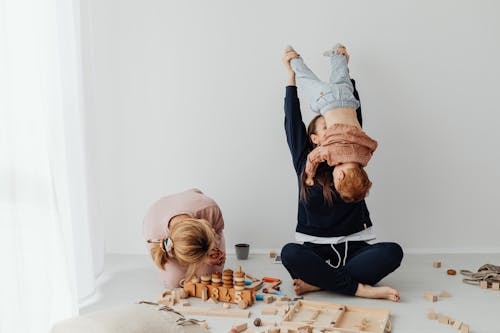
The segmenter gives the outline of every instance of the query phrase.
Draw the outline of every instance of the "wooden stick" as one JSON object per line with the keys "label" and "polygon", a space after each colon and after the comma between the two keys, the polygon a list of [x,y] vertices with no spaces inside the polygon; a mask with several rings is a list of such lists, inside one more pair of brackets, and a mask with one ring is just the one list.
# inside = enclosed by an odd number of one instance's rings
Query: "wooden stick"
{"label": "wooden stick", "polygon": [[346,305],[343,305],[337,310],[335,314],[331,320],[331,325],[336,326],[341,318],[344,314],[346,309]]}
{"label": "wooden stick", "polygon": [[214,316],[227,317],[247,318],[251,315],[249,310],[233,309],[215,308],[195,307],[181,307],[175,306],[174,309],[180,313],[190,315]]}

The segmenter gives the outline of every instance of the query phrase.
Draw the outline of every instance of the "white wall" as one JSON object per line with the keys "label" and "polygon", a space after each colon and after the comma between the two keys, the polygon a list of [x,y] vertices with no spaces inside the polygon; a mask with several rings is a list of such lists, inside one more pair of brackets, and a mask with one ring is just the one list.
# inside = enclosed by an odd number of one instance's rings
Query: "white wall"
{"label": "white wall", "polygon": [[[87,50],[88,88],[94,92],[87,124],[95,218],[103,227],[107,252],[144,253],[140,222],[148,206],[160,196],[192,187],[199,187],[219,203],[225,216],[228,245],[248,241],[255,249],[278,248],[293,239],[296,217],[297,188],[283,128],[283,99],[286,76],[281,61],[282,49],[290,42],[320,76],[326,78],[327,60],[319,55],[338,41],[345,43],[351,54],[351,74],[357,81],[363,105],[365,130],[380,143],[368,169],[374,185],[367,201],[380,241],[397,240],[409,251],[500,251],[498,218],[500,175],[498,171],[500,134],[497,128],[500,118],[499,102],[500,52],[500,3],[496,1],[262,1],[244,1],[86,0],[89,17],[84,23],[84,34],[92,50]],[[304,116],[307,121],[313,117],[302,98]]]}

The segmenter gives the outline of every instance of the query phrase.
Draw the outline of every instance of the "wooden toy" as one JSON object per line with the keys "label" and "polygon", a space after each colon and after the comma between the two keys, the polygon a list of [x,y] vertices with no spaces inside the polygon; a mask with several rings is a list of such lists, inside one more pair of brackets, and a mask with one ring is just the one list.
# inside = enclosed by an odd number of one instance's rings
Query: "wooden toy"
{"label": "wooden toy", "polygon": [[463,324],[462,325],[460,331],[462,333],[469,333],[469,325]]}
{"label": "wooden toy", "polygon": [[428,309],[427,318],[431,320],[436,320],[437,318],[437,314],[433,311],[435,310],[430,309],[429,311]]}
{"label": "wooden toy", "polygon": [[483,289],[488,289],[489,285],[487,281],[484,280],[480,282],[480,288]]}
{"label": "wooden toy", "polygon": [[274,301],[274,297],[271,295],[265,295],[263,299],[264,303],[268,304],[273,302]]}
{"label": "wooden toy", "polygon": [[444,315],[445,314],[439,314],[438,317],[438,322],[445,324],[448,324],[450,319],[449,317]]}
{"label": "wooden toy", "polygon": [[262,319],[258,318],[256,318],[253,323],[254,323],[254,325],[258,327],[261,326],[276,326],[276,324],[275,322],[271,322],[263,321]]}
{"label": "wooden toy", "polygon": [[[200,297],[204,302],[211,298],[212,302],[225,302],[238,304],[239,306],[243,306],[244,302],[239,302],[243,299],[246,303],[246,306],[254,305],[256,292],[252,290],[245,290],[245,286],[244,279],[245,273],[241,271],[241,266],[238,271],[233,273],[229,270],[224,271],[225,276],[220,274],[221,273],[201,277],[201,282],[185,281],[183,289],[187,296],[194,297]],[[230,285],[228,277],[234,275],[234,287],[230,288],[224,287]]]}
{"label": "wooden toy", "polygon": [[351,306],[328,303],[299,300],[284,316],[280,326],[289,328],[293,331],[304,332],[315,330],[333,331],[337,330],[342,332],[359,333],[363,332],[378,333],[383,333],[390,330],[389,313],[388,309]]}
{"label": "wooden toy", "polygon": [[243,323],[236,324],[232,326],[232,329],[236,330],[236,332],[239,332],[237,333],[244,331],[248,328],[248,324],[245,322],[241,322]]}
{"label": "wooden toy", "polygon": [[434,293],[429,292],[425,292],[424,294],[424,298],[429,301],[434,302],[436,302],[438,297],[439,296],[432,294]]}
{"label": "wooden toy", "polygon": [[500,284],[499,282],[495,282],[493,283],[492,284],[492,289],[495,290],[500,290]]}
{"label": "wooden toy", "polygon": [[207,307],[196,307],[190,306],[186,307],[174,306],[174,310],[184,315],[192,315],[209,316],[230,317],[247,318],[251,315],[249,310],[234,309],[230,309]]}
{"label": "wooden toy", "polygon": [[261,311],[261,314],[264,315],[277,315],[275,314],[279,311],[278,310],[276,307],[272,306],[266,306],[268,307],[264,307]]}

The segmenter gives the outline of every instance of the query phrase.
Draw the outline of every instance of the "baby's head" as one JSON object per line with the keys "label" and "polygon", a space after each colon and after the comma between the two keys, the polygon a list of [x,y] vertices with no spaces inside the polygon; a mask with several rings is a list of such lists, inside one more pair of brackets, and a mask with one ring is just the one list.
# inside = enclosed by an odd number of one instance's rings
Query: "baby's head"
{"label": "baby's head", "polygon": [[361,201],[367,196],[372,184],[365,170],[357,163],[345,163],[336,166],[333,171],[334,185],[342,200],[348,203]]}

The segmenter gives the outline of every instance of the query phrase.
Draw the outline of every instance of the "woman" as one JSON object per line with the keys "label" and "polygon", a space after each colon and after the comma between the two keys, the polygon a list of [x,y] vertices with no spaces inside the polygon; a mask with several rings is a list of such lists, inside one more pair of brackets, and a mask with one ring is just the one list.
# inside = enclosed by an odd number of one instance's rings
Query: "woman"
{"label": "woman", "polygon": [[195,275],[200,276],[222,271],[225,260],[225,243],[223,231],[224,225],[223,217],[220,209],[214,200],[206,196],[199,189],[193,189],[164,197],[154,203],[145,216],[143,224],[143,233],[146,241],[149,245],[150,253],[155,264],[160,270],[161,278],[165,288],[171,289],[179,286],[179,282],[184,278],[189,279]]}
{"label": "woman", "polygon": [[[296,295],[319,290],[327,290],[347,295],[354,295],[362,297],[387,299],[398,302],[400,297],[398,290],[385,286],[373,286],[401,265],[403,254],[401,247],[395,243],[378,243],[371,245],[366,242],[375,238],[369,213],[364,200],[348,203],[342,200],[335,187],[333,180],[334,168],[323,163],[318,167],[314,180],[314,186],[306,186],[305,169],[308,155],[321,140],[326,130],[325,120],[322,115],[314,118],[306,131],[302,118],[295,79],[295,73],[290,64],[291,60],[300,56],[292,50],[286,50],[283,60],[289,75],[285,99],[285,127],[287,139],[299,185],[298,222],[296,228],[296,240],[302,244],[292,243],[286,244],[281,251],[282,262],[292,276]],[[362,126],[361,107],[356,110],[358,121]],[[352,80],[355,98],[359,101],[354,80]]]}

